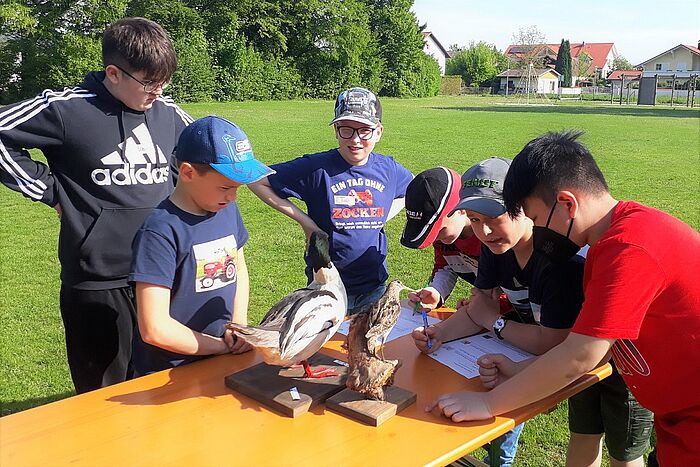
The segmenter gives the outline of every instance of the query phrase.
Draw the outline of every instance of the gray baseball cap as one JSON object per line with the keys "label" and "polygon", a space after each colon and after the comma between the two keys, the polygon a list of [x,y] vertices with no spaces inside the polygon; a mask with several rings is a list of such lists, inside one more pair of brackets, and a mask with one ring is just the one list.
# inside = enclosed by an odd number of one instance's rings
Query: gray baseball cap
{"label": "gray baseball cap", "polygon": [[346,90],[340,93],[336,99],[335,108],[335,115],[330,124],[345,120],[350,120],[370,125],[374,127],[381,121],[382,113],[381,105],[376,95],[371,91],[367,89],[358,87]]}
{"label": "gray baseball cap", "polygon": [[503,197],[503,184],[512,161],[508,159],[499,157],[492,157],[476,164],[469,168],[461,177],[460,201],[453,210],[466,209],[495,218],[506,212]]}

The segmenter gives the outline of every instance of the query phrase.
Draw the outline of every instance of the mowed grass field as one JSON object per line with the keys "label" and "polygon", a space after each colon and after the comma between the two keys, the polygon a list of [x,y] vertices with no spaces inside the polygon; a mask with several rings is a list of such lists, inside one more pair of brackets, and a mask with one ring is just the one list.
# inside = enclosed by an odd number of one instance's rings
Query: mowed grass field
{"label": "mowed grass field", "polygon": [[[462,172],[472,164],[493,155],[513,157],[528,141],[546,131],[574,128],[586,131],[582,139],[597,159],[616,198],[636,200],[669,212],[695,228],[700,228],[700,111],[683,108],[620,106],[589,103],[567,103],[550,106],[522,106],[502,99],[474,97],[439,97],[427,99],[383,99],[385,133],[375,150],[391,155],[415,173],[441,164]],[[2,416],[74,394],[66,362],[62,326],[58,307],[59,265],[56,255],[58,219],[53,210],[0,186],[0,400]],[[334,135],[328,124],[332,117],[333,101],[311,101],[190,104],[182,106],[195,118],[213,114],[235,121],[247,132],[257,157],[268,164],[335,147]],[[302,252],[305,244],[301,229],[287,218],[267,207],[246,189],[240,189],[238,202],[251,237],[245,248],[251,279],[250,321],[257,323],[272,304],[288,292],[304,284]],[[536,418],[526,426],[516,464],[522,466],[563,465],[568,437],[565,403],[556,410]],[[388,223],[390,275],[413,287],[422,286],[432,267],[432,250],[417,251],[404,248],[399,243],[404,218],[403,213]],[[463,285],[455,291],[448,305],[468,292]]]}

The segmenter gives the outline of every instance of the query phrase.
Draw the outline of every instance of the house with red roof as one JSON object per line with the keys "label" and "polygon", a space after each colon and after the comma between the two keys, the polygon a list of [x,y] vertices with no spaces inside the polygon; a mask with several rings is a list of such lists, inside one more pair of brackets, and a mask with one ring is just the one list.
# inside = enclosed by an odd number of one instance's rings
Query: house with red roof
{"label": "house with red roof", "polygon": [[653,75],[666,76],[675,75],[680,78],[681,77],[687,78],[694,74],[700,74],[700,42],[697,46],[680,44],[637,65],[636,68],[642,68],[644,76],[655,76]]}
{"label": "house with red roof", "polygon": [[[612,69],[614,59],[618,55],[614,43],[610,42],[602,43],[570,43],[573,73],[572,81],[576,82],[591,77],[595,74],[599,77],[605,78]],[[542,59],[544,66],[554,67],[560,44],[542,44],[537,46],[509,45],[504,54],[517,61],[522,61],[524,57],[534,55]]]}

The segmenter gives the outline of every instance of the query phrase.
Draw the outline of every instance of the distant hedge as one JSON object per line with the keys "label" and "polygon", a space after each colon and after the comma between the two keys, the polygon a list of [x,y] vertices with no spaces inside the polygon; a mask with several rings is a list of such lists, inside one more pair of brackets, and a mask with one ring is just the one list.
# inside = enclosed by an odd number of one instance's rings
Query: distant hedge
{"label": "distant hedge", "polygon": [[460,75],[447,75],[441,77],[440,95],[459,95],[461,92],[462,83],[462,79]]}

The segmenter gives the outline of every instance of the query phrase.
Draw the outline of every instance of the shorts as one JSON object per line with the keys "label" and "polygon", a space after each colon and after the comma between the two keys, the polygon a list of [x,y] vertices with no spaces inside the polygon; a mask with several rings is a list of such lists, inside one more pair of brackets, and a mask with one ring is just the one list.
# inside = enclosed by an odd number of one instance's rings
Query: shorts
{"label": "shorts", "polygon": [[386,287],[383,283],[366,292],[354,295],[348,295],[348,306],[347,315],[349,316],[357,313],[363,309],[379,300],[386,290]]}
{"label": "shorts", "polygon": [[621,461],[629,461],[642,457],[649,447],[649,440],[653,427],[653,414],[638,403],[625,384],[621,376],[613,365],[613,372],[609,377],[569,398],[569,428],[572,433],[583,434],[605,434],[605,441],[609,454],[615,459]]}

